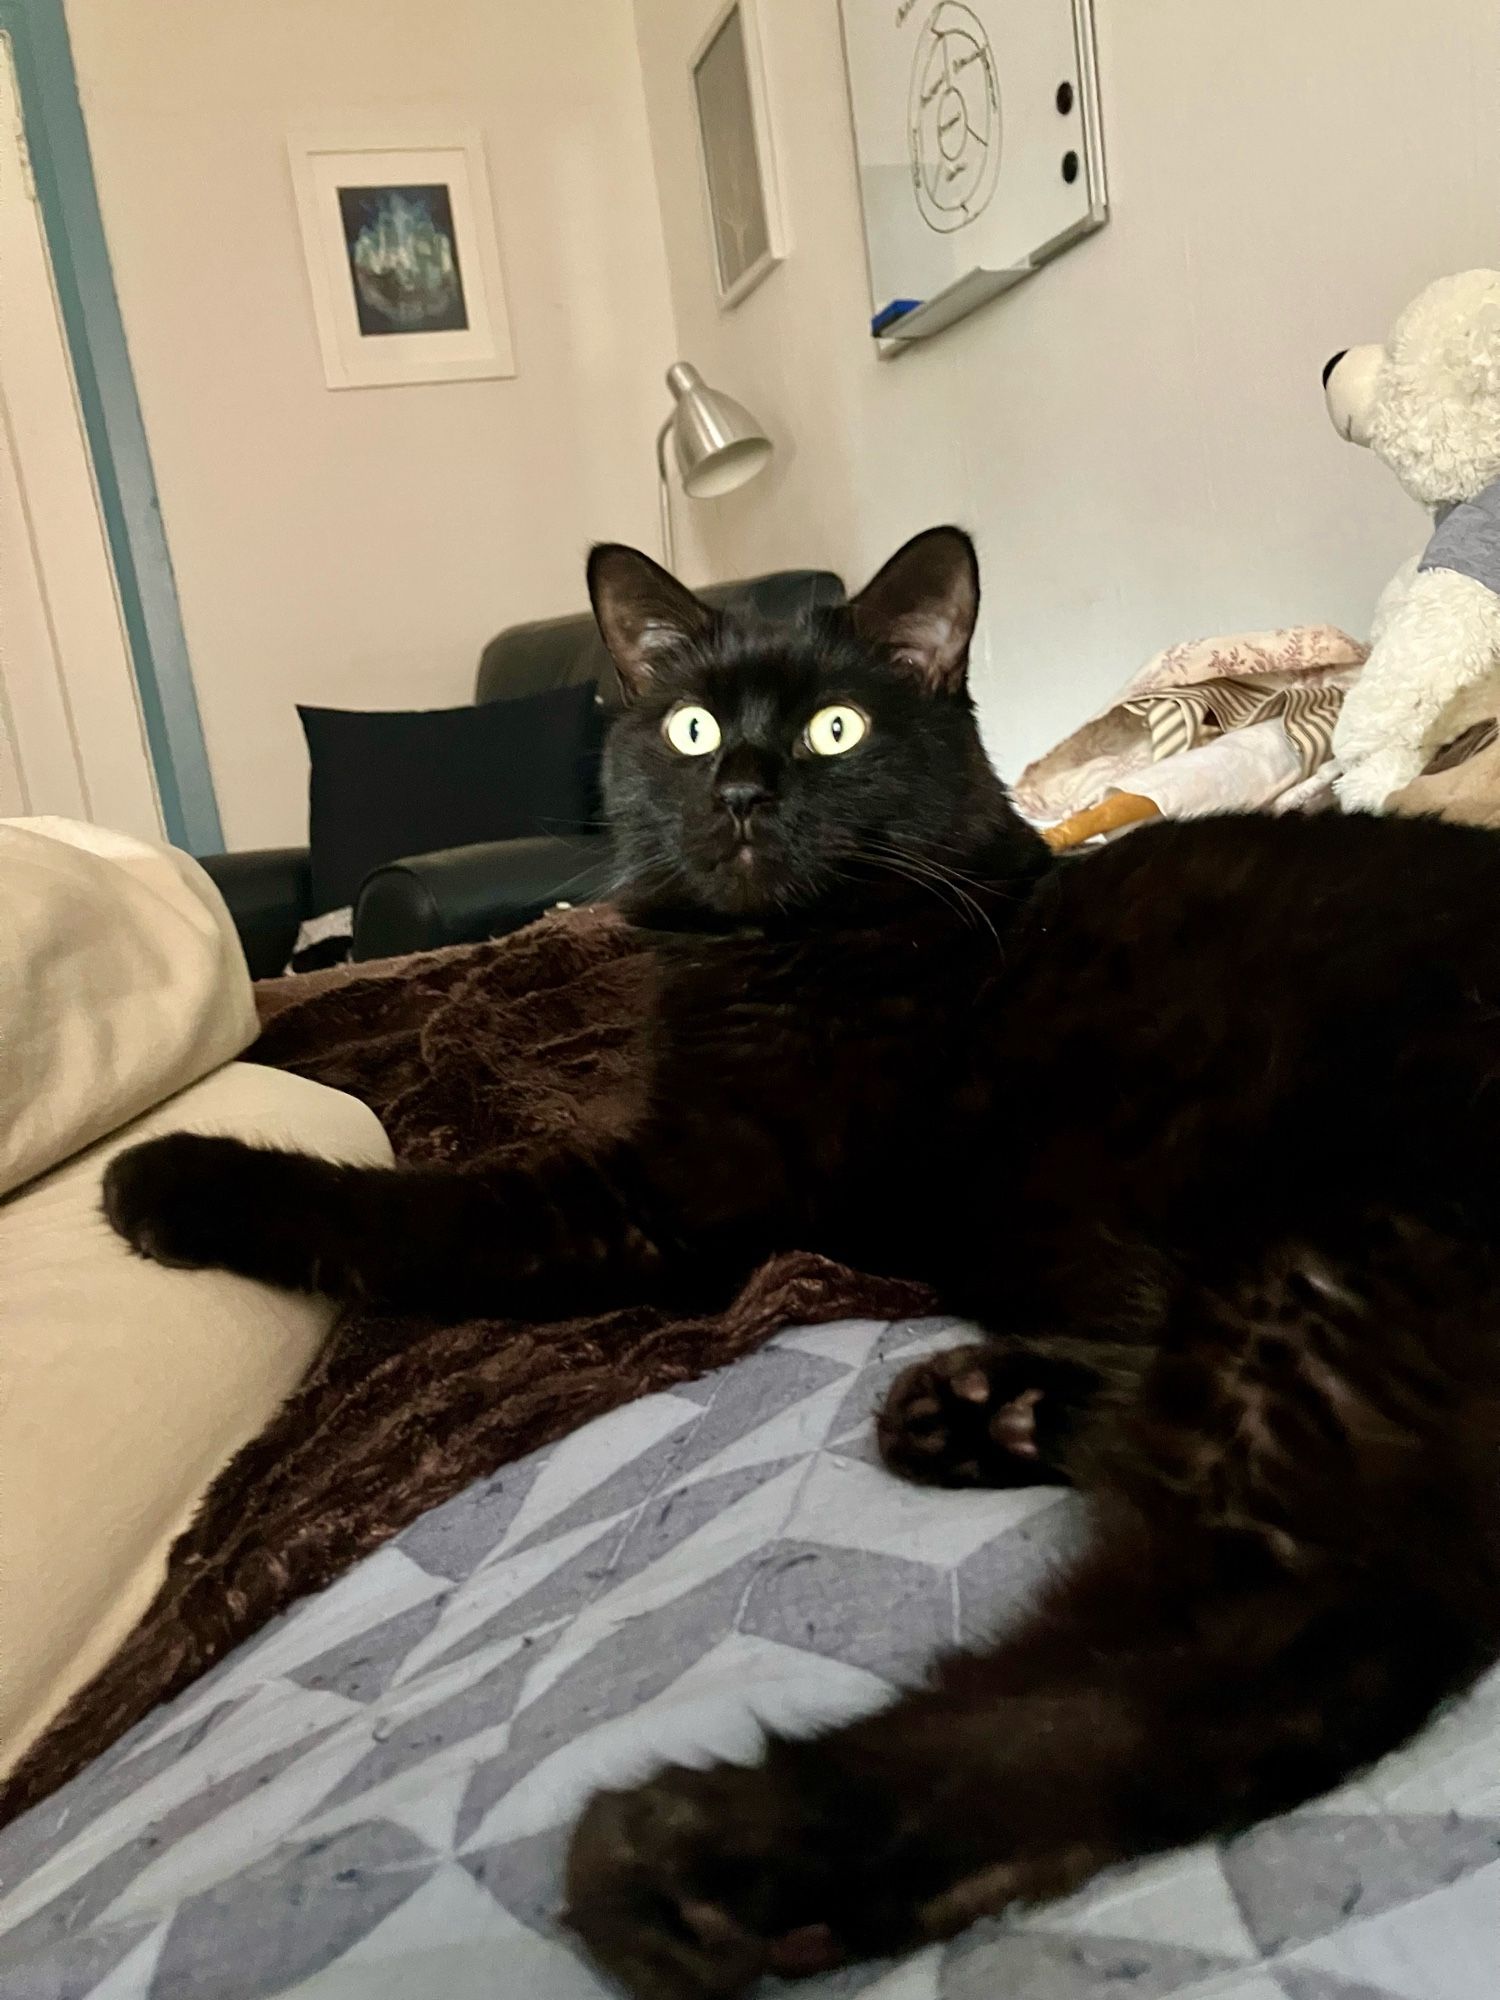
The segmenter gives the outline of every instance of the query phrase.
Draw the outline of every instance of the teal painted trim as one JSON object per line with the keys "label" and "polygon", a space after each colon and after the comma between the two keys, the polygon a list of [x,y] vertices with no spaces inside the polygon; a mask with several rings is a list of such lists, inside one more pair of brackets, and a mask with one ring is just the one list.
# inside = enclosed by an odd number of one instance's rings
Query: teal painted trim
{"label": "teal painted trim", "polygon": [[61,0],[0,0],[0,28],[11,37],[33,172],[93,462],[168,839],[196,854],[223,851],[222,832],[149,453],[112,276]]}

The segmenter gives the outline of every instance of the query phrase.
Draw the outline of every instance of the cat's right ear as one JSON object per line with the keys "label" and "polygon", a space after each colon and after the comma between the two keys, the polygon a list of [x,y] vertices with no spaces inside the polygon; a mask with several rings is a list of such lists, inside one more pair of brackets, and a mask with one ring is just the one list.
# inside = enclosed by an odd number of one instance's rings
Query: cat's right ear
{"label": "cat's right ear", "polygon": [[706,635],[712,624],[712,610],[659,565],[638,550],[619,544],[600,544],[592,549],[587,568],[588,591],[602,638],[619,673],[626,700],[634,699],[649,688],[664,660]]}
{"label": "cat's right ear", "polygon": [[944,525],[916,535],[891,557],[862,592],[851,600],[848,608],[856,629],[867,641],[886,649],[897,663],[931,693],[960,694],[965,684],[969,651],[979,608],[979,571],[973,543],[962,530]]}

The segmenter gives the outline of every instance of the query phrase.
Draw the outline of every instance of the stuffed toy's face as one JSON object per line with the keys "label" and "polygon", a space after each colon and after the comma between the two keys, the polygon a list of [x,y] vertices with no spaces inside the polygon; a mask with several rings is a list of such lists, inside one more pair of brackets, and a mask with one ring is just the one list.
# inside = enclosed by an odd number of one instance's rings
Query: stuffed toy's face
{"label": "stuffed toy's face", "polygon": [[1429,507],[1472,499],[1500,477],[1500,271],[1477,270],[1438,280],[1405,309],[1386,345],[1350,348],[1331,358],[1323,373],[1324,388],[1331,421],[1346,440],[1371,448],[1390,467],[1410,495]]}

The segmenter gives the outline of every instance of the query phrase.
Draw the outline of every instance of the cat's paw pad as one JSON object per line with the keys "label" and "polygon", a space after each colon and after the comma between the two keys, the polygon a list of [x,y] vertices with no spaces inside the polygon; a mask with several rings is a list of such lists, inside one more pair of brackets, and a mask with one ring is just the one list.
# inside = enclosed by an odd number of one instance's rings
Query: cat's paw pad
{"label": "cat's paw pad", "polygon": [[719,1766],[703,1771],[674,1768],[634,1791],[596,1794],[574,1830],[566,1870],[568,1908],[563,1919],[634,2000],[734,2000],[768,1971],[795,1978],[835,1968],[846,1956],[833,1932],[806,1903],[813,1858],[799,1853],[792,1830],[796,1812],[766,1769]]}
{"label": "cat's paw pad", "polygon": [[1040,1483],[1058,1476],[1046,1466],[1037,1436],[1038,1414],[1045,1392],[1028,1369],[1028,1357],[1012,1355],[998,1345],[978,1344],[949,1350],[912,1365],[895,1381],[876,1420],[877,1442],[886,1465],[901,1476],[927,1485],[998,1487]]}
{"label": "cat's paw pad", "polygon": [[176,1132],[127,1149],[111,1161],[102,1180],[102,1207],[111,1226],[139,1255],[171,1268],[195,1269],[224,1263],[230,1248],[230,1232],[238,1221],[242,1227],[241,1186],[256,1157],[255,1150],[236,1140]]}

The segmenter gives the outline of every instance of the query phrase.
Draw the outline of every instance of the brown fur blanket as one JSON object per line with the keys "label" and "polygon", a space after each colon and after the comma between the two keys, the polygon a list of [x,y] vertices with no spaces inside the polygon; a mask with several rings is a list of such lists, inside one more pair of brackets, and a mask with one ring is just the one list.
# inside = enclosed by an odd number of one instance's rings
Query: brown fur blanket
{"label": "brown fur blanket", "polygon": [[[732,1361],[789,1323],[919,1312],[928,1302],[916,1288],[852,1273],[810,1254],[784,1254],[767,1263],[724,1313],[688,1319],[645,1307],[541,1326],[482,1319],[448,1326],[361,1311],[345,1315],[313,1373],[264,1434],[229,1463],[172,1553],[162,1588],[132,1636],[0,1787],[0,1824],[53,1791],[153,1707],[179,1690],[298,1597],[322,1587],[421,1514],[471,1482],[618,1405]],[[262,987],[262,1035],[249,1057],[349,1091],[378,1112],[402,1161],[466,1163],[534,1157],[551,1146],[627,1129],[642,1089],[641,1025],[652,973],[644,937],[597,908],[547,919],[507,940]]]}

